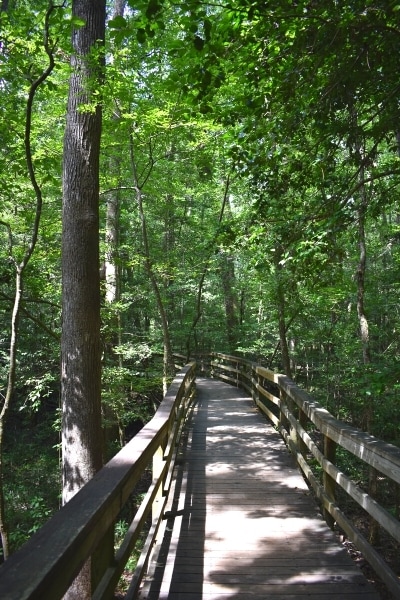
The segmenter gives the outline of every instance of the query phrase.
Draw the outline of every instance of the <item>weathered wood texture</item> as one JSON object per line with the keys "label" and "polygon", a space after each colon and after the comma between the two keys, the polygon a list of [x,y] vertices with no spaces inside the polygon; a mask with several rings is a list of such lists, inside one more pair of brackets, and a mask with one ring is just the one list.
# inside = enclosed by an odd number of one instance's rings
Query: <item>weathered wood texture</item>
{"label": "weathered wood texture", "polygon": [[160,532],[148,575],[139,596],[143,600],[242,600],[258,598],[346,600],[350,599],[377,600],[379,596],[351,560],[321,517],[305,483],[279,435],[268,423],[242,391],[218,381],[201,379],[197,383],[198,400],[175,476],[174,485],[164,523],[163,538]]}
{"label": "weathered wood texture", "polygon": [[[173,468],[177,445],[181,430],[180,425],[192,403],[196,366],[194,362],[187,365],[177,374],[155,415],[135,437],[117,454],[21,548],[0,566],[0,600],[60,600],[87,559],[100,558],[99,578],[103,575],[92,595],[92,600],[108,600],[114,597],[114,590],[146,521],[146,517],[155,507],[158,488],[166,491],[158,505],[158,510],[153,510],[153,521],[149,536],[156,531],[163,514],[163,506],[170,482],[169,471]],[[164,448],[162,464],[158,466],[152,483],[129,527],[120,547],[116,551],[114,556],[109,556],[109,550],[104,541],[119,520],[123,509],[128,514],[132,494],[139,479],[154,457],[161,454],[159,447]],[[139,567],[135,572],[132,590],[140,583],[142,574]],[[102,554],[105,550],[108,566]]]}
{"label": "weathered wood texture", "polygon": [[[400,543],[400,521],[392,514],[391,505],[382,505],[361,486],[352,481],[350,473],[345,473],[346,463],[343,459],[343,452],[348,453],[352,454],[377,471],[381,482],[398,486],[400,482],[400,449],[335,418],[306,392],[285,375],[277,374],[242,358],[218,353],[212,355],[211,370],[213,376],[247,391],[253,398],[258,407],[277,428],[323,507],[324,516],[329,525],[336,523],[361,552],[395,598],[400,598],[400,580],[397,574],[386,561],[379,548],[370,544],[368,538],[347,515],[347,502],[339,501],[335,491],[339,486],[371,516],[374,526],[378,523],[396,542]],[[323,447],[318,447],[310,435],[311,431],[323,436]],[[335,463],[337,445],[342,447],[341,469]],[[315,475],[316,462],[323,471],[322,484]]]}

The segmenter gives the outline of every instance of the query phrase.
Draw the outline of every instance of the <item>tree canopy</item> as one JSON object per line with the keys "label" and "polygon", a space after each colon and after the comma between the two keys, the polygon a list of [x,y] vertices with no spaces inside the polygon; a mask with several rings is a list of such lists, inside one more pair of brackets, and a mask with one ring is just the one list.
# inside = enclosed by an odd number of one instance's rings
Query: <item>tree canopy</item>
{"label": "tree canopy", "polygon": [[[99,269],[92,279],[99,288],[102,414],[107,443],[134,418],[145,419],[147,409],[136,398],[146,389],[144,374],[156,370],[158,386],[172,374],[174,351],[186,356],[214,351],[237,353],[294,377],[337,415],[399,444],[399,346],[400,217],[398,200],[400,179],[399,81],[400,4],[394,0],[346,0],[340,3],[299,0],[282,3],[253,0],[214,2],[157,0],[107,2],[105,44],[90,54],[76,117],[92,117],[101,106],[103,121],[99,160],[99,190],[91,186],[98,206]],[[70,2],[3,0],[0,11],[0,340],[0,405],[4,415],[12,405],[5,430],[24,418],[29,428],[50,414],[56,431],[47,432],[46,444],[57,445],[61,306],[67,306],[76,282],[68,292],[61,285],[62,163],[70,176],[74,150],[63,142],[73,42],[86,25],[85,19],[71,12]],[[24,505],[24,500],[12,496],[12,464],[4,458],[5,505]],[[18,532],[10,509],[12,549],[29,534],[28,527]],[[43,514],[58,501],[39,494]],[[152,362],[162,352],[165,368],[157,370]],[[5,441],[5,457],[12,447],[11,435]],[[69,184],[83,183],[78,173]]]}

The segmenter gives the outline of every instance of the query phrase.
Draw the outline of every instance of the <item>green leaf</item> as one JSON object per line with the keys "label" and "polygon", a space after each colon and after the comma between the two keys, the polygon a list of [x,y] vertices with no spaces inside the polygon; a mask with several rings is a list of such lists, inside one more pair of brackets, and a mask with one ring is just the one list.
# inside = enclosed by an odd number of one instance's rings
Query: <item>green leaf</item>
{"label": "green leaf", "polygon": [[108,22],[108,26],[113,29],[119,29],[123,28],[127,26],[127,22],[125,18],[119,15],[112,19]]}
{"label": "green leaf", "polygon": [[141,28],[139,28],[136,35],[137,39],[140,44],[144,44],[146,40],[146,33],[145,29]]}
{"label": "green leaf", "polygon": [[193,42],[196,50],[200,52],[201,51],[203,50],[205,42],[202,38],[196,35],[194,38]]}
{"label": "green leaf", "polygon": [[211,83],[212,79],[212,75],[210,71],[206,70],[204,73],[201,84],[203,89],[204,89],[208,88]]}
{"label": "green leaf", "polygon": [[78,17],[74,16],[70,19],[71,24],[76,28],[79,28],[85,26],[86,22],[86,21]]}
{"label": "green leaf", "polygon": [[161,8],[161,4],[159,4],[158,0],[150,0],[147,8],[145,13],[147,18],[150,19],[154,17],[160,12]]}
{"label": "green leaf", "polygon": [[212,23],[211,22],[209,19],[205,19],[204,22],[204,34],[207,41],[209,41],[211,36]]}

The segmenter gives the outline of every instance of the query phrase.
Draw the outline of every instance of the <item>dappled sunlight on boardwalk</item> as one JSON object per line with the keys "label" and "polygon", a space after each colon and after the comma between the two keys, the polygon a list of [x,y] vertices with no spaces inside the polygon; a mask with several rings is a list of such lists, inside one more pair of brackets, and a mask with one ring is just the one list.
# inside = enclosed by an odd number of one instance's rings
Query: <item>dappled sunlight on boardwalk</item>
{"label": "dappled sunlight on boardwalk", "polygon": [[305,483],[280,437],[258,412],[250,399],[237,389],[217,381],[203,379],[198,382],[198,400],[193,416],[193,426],[188,429],[175,478],[174,489],[149,573],[140,595],[141,599],[198,600],[242,600],[258,598],[346,600],[352,598],[377,600],[377,596],[362,574],[352,562],[322,519]]}

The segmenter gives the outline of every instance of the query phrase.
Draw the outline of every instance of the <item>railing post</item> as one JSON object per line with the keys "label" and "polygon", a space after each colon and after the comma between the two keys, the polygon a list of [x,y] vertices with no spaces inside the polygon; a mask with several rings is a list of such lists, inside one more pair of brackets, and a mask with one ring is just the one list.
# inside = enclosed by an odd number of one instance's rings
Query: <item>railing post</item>
{"label": "railing post", "polygon": [[288,422],[284,414],[283,409],[286,405],[285,400],[285,395],[281,387],[279,385],[279,396],[280,400],[279,407],[279,417],[278,426],[279,430],[283,428],[287,429],[288,425]]}
{"label": "railing post", "polygon": [[[153,482],[156,482],[161,475],[164,465],[164,453],[166,446],[165,440],[157,449],[153,456],[152,465],[152,470]],[[160,514],[162,504],[163,490],[164,486],[162,482],[159,486],[152,505],[152,519],[154,523],[157,520]]]}
{"label": "railing post", "polygon": [[290,449],[294,454],[297,462],[299,462],[297,455],[299,452],[303,457],[306,456],[306,446],[302,440],[300,435],[297,431],[296,427],[292,425],[287,417],[284,413],[284,409],[286,406],[286,411],[293,417],[292,421],[296,421],[299,425],[302,411],[298,407],[296,403],[282,388],[278,382],[279,387],[281,404],[280,407],[280,419],[278,425],[280,429],[285,429],[287,437],[285,440]]}
{"label": "railing post", "polygon": [[91,580],[92,592],[96,589],[106,571],[109,567],[113,566],[115,558],[114,547],[114,524],[107,530],[107,531],[91,557]]}
{"label": "railing post", "polygon": [[[286,394],[285,395],[285,400],[287,408],[290,414],[295,418],[296,418],[297,406],[295,402]],[[296,430],[289,422],[288,424],[289,432],[289,436],[292,441],[294,444],[297,450],[299,450],[298,441],[298,435]]]}
{"label": "railing post", "polygon": [[184,388],[184,394],[182,400],[183,410],[184,414],[183,419],[184,421],[185,417],[189,403],[189,393],[191,382],[190,378],[185,381]]}
{"label": "railing post", "polygon": [[280,415],[279,426],[285,429],[289,438],[297,445],[297,438],[296,431],[292,427],[288,419],[285,414],[284,409],[286,408],[289,413],[293,414],[294,410],[294,402],[279,385],[280,399]]}
{"label": "railing post", "polygon": [[[324,490],[327,496],[331,502],[335,502],[336,487],[336,483],[333,477],[330,476],[327,472],[323,471],[323,484]],[[337,444],[330,438],[326,435],[324,435],[324,454],[326,459],[335,465],[336,450]],[[324,517],[329,527],[333,530],[335,520],[325,507],[323,510]]]}
{"label": "railing post", "polygon": [[[260,386],[262,385],[262,379],[261,375],[257,372],[257,370],[252,367],[252,376],[251,380],[255,382]],[[256,385],[253,382],[252,387],[252,394],[253,400],[256,404],[257,403],[257,399],[260,399],[258,390]]]}
{"label": "railing post", "polygon": [[[308,417],[307,416],[301,408],[299,408],[298,415],[298,420],[302,428],[306,431],[308,421]],[[299,450],[304,459],[305,458],[307,457],[308,449],[306,444],[299,435],[298,440]]]}

